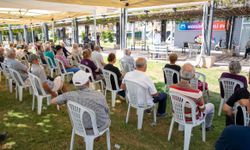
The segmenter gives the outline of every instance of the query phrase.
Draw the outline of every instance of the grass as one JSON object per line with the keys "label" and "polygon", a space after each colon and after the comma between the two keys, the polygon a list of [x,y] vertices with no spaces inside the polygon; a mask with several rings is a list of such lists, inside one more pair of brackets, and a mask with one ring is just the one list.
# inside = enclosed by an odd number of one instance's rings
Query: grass
{"label": "grass", "polygon": [[[31,150],[56,150],[69,149],[71,134],[71,126],[66,107],[64,107],[59,111],[56,110],[56,106],[52,105],[43,108],[41,116],[37,115],[36,111],[31,111],[32,98],[26,90],[24,96],[22,103],[15,99],[15,93],[10,94],[6,87],[5,80],[0,81],[0,131],[9,131],[9,138],[4,142],[0,144],[0,149]],[[144,116],[143,129],[140,131],[137,130],[137,119],[135,110],[133,108],[130,114],[130,119],[128,124],[125,124],[125,118],[127,110],[127,103],[118,101],[114,110],[112,108],[110,114],[112,122],[110,127],[111,133],[111,145],[113,150],[115,144],[119,144],[122,150],[160,150],[162,149],[179,150],[183,149],[183,133],[178,131],[177,130],[177,124],[173,131],[172,138],[170,142],[167,141],[167,137],[171,119],[170,115],[166,118],[162,119],[158,119],[156,127],[151,127],[152,117],[153,116],[145,114]],[[223,115],[220,117],[217,116],[219,103],[220,102],[219,93],[218,79],[221,73],[226,70],[221,70],[217,68],[212,68],[210,69],[197,69],[197,71],[204,73],[206,76],[209,84],[210,96],[210,102],[214,103],[216,107],[215,117],[213,123],[215,127],[214,131],[210,131],[206,133],[206,141],[205,143],[201,141],[201,134],[200,127],[194,128],[192,137],[191,138],[190,149],[198,149],[209,150],[214,149],[214,145],[216,140],[225,126],[225,119]],[[158,90],[163,91],[163,74],[161,69],[165,64],[158,62],[149,62],[147,72],[154,81]],[[98,142],[97,140],[94,144],[94,149],[106,149],[106,139],[103,135]],[[84,149],[85,145],[81,137],[76,136],[74,149]],[[110,106],[110,95],[108,95],[107,100]]]}

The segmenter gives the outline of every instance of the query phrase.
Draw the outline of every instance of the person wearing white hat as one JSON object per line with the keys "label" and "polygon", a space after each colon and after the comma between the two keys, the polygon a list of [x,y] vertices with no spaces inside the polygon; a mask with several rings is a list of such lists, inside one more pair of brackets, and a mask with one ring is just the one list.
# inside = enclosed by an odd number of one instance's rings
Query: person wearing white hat
{"label": "person wearing white hat", "polygon": [[[77,102],[77,103],[94,111],[96,115],[97,125],[99,131],[103,131],[105,129],[110,125],[109,108],[106,102],[106,98],[105,97],[102,93],[89,88],[89,81],[90,73],[86,73],[85,71],[80,70],[74,74],[72,80],[74,85],[77,89],[76,91],[72,91],[70,92],[64,93],[51,100],[51,103],[54,104],[62,105],[66,103],[70,100],[71,101]],[[92,126],[90,118],[87,114],[83,116],[83,121],[86,126],[85,127],[90,130],[90,132],[86,134],[93,134],[92,130]]]}

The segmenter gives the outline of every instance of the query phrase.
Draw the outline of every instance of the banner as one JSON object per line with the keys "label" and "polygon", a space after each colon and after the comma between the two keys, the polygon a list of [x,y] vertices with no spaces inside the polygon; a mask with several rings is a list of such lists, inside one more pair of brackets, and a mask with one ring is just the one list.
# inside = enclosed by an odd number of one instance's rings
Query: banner
{"label": "banner", "polygon": [[[202,22],[183,22],[181,23],[180,23],[178,27],[180,31],[197,30],[195,31],[199,30],[202,30]],[[225,31],[225,21],[214,21],[213,24],[213,30],[216,31]]]}

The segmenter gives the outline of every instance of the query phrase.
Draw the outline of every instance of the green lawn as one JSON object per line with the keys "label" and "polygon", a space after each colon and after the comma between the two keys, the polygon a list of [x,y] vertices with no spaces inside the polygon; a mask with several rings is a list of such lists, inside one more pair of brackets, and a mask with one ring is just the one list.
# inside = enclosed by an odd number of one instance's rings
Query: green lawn
{"label": "green lawn", "polygon": [[[31,110],[32,98],[26,90],[24,96],[22,103],[15,99],[15,94],[10,94],[8,90],[6,89],[5,80],[2,80],[0,86],[0,131],[9,131],[9,139],[0,145],[0,149],[35,150],[56,150],[69,149],[71,133],[71,125],[68,116],[66,106],[59,111],[56,110],[56,106],[52,105],[42,110],[42,115],[37,115],[37,112]],[[125,125],[125,118],[127,110],[127,103],[118,101],[114,110],[113,108],[110,113],[112,122],[110,129],[111,131],[111,144],[113,150],[115,144],[119,144],[122,150],[159,150],[168,149],[179,150],[183,149],[183,133],[178,131],[177,130],[177,125],[175,125],[171,141],[167,142],[167,137],[171,118],[171,114],[169,113],[168,117],[163,119],[158,119],[156,127],[151,127],[152,116],[147,114],[144,115],[143,129],[140,131],[137,130],[137,117],[134,109],[131,111],[129,123]],[[214,131],[210,131],[206,133],[206,141],[204,144],[201,140],[201,134],[200,127],[196,127],[191,138],[190,149],[200,149],[209,150],[214,149],[214,144],[223,129],[225,125],[225,119],[223,115],[220,117],[217,116],[218,111],[218,106],[220,101],[219,94],[218,78],[224,70],[219,70],[215,68],[210,69],[196,69],[205,74],[206,74],[210,92],[210,102],[214,103],[216,107],[215,117],[213,123],[215,127]],[[162,71],[163,63],[149,62],[147,72],[155,82],[158,90],[163,91],[163,75]],[[95,142],[95,149],[106,149],[106,139],[104,135],[100,140]],[[84,143],[82,138],[76,136],[75,145],[75,149],[84,149]],[[110,106],[110,98],[109,94],[107,100]]]}

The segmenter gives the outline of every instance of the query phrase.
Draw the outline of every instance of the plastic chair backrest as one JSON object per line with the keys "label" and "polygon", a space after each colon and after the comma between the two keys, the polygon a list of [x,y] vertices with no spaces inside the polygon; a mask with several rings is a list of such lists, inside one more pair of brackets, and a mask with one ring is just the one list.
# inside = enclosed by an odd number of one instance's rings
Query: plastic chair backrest
{"label": "plastic chair backrest", "polygon": [[[138,83],[137,83],[133,81],[125,80],[126,89],[128,96],[129,103],[134,107],[140,107],[147,108],[148,104],[147,105],[146,92],[148,92],[148,90],[144,87]],[[141,103],[142,102],[144,103]]]}
{"label": "plastic chair backrest", "polygon": [[174,84],[174,77],[173,79],[175,73],[177,76],[177,82],[178,80],[177,84],[179,81],[179,72],[170,68],[163,68],[163,71],[166,78],[166,83],[167,81],[166,85],[169,86],[173,84]]}
{"label": "plastic chair backrest", "polygon": [[198,89],[198,85],[199,79],[203,84],[203,90],[205,90],[205,87],[206,77],[203,73],[197,72],[195,72],[195,77],[192,79],[190,81],[191,86],[195,89]]}
{"label": "plastic chair backrest", "polygon": [[243,89],[244,85],[241,81],[229,78],[222,78],[218,80],[222,83],[222,85],[224,92],[224,100],[227,101],[235,91],[236,86],[239,85],[241,89],[242,87]]}
{"label": "plastic chair backrest", "polygon": [[37,76],[31,73],[28,73],[31,85],[32,85],[32,87],[34,95],[47,95],[44,89],[43,88],[41,81]]}
{"label": "plastic chair backrest", "polygon": [[19,85],[17,86],[23,86],[24,84],[24,82],[20,74],[20,73],[13,69],[9,68],[9,71],[12,78],[15,82],[17,84]]}
{"label": "plastic chair backrest", "polygon": [[78,64],[80,65],[78,67],[82,70],[91,74],[90,79],[92,81],[94,81],[93,73],[90,67],[87,66],[82,64]]}
{"label": "plastic chair backrest", "polygon": [[51,69],[57,68],[57,66],[54,66],[52,59],[50,57],[44,56],[46,62],[48,67]]}
{"label": "plastic chair backrest", "polygon": [[60,74],[64,74],[68,72],[66,70],[64,64],[61,60],[55,58],[56,65],[57,65],[59,69],[58,69]]}
{"label": "plastic chair backrest", "polygon": [[1,63],[2,68],[4,76],[8,78],[10,77],[8,66],[4,63]]}
{"label": "plastic chair backrest", "polygon": [[106,89],[111,90],[113,90],[112,86],[111,77],[113,77],[115,84],[115,86],[116,90],[120,89],[118,83],[117,75],[114,73],[108,70],[104,69],[102,71],[105,81],[106,85]]}
{"label": "plastic chair backrest", "polygon": [[128,63],[127,63],[122,59],[119,60],[119,61],[122,72],[126,72],[125,73],[135,70],[133,68],[133,66],[132,66]]}
{"label": "plastic chair backrest", "polygon": [[190,108],[191,110],[192,124],[195,124],[196,122],[196,105],[194,101],[188,98],[177,93],[169,91],[171,92],[169,92],[171,99],[172,107],[173,111],[173,115],[175,119],[175,121],[181,124],[186,124],[185,111],[185,107],[187,104],[187,103],[192,107]]}
{"label": "plastic chair backrest", "polygon": [[[83,137],[86,137],[87,135],[86,128],[88,128],[84,126],[83,117],[84,114],[88,114],[91,120],[92,127],[93,129],[94,135],[99,135],[99,132],[97,128],[96,120],[96,116],[94,111],[79,104],[75,102],[69,100],[67,103],[68,108],[69,112],[69,116],[70,116],[71,123],[76,134]],[[86,144],[88,144],[87,142]]]}

